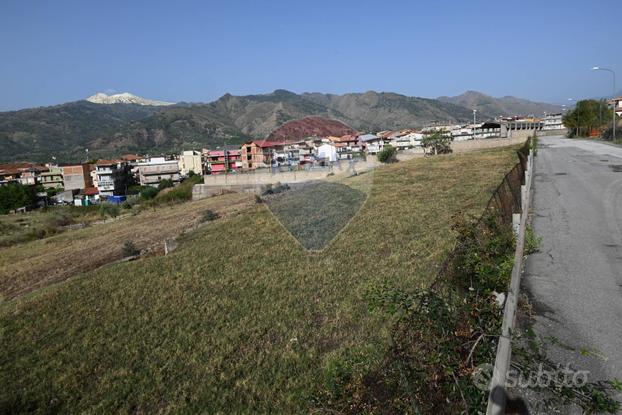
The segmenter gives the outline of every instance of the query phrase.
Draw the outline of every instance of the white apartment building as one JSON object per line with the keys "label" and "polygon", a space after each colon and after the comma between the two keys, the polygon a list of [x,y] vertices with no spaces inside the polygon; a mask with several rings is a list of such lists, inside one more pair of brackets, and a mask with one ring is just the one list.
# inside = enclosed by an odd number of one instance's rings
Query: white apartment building
{"label": "white apartment building", "polygon": [[174,184],[180,182],[181,178],[179,164],[177,160],[166,159],[165,157],[152,157],[144,161],[138,163],[138,168],[140,184],[144,186],[150,186],[157,187],[163,179],[171,180]]}

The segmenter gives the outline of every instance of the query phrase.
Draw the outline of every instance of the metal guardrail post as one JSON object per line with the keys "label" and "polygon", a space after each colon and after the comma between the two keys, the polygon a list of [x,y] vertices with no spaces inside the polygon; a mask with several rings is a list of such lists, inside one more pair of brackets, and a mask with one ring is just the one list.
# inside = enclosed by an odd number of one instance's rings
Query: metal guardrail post
{"label": "metal guardrail post", "polygon": [[522,212],[520,216],[516,246],[510,284],[504,310],[501,333],[498,343],[496,357],[489,389],[490,390],[486,415],[500,415],[505,414],[506,395],[505,386],[511,359],[511,337],[514,326],[519,293],[522,270],[526,227],[530,200],[530,191],[533,173],[533,152],[531,148],[527,160],[527,168],[525,172],[525,185],[521,186],[521,202]]}

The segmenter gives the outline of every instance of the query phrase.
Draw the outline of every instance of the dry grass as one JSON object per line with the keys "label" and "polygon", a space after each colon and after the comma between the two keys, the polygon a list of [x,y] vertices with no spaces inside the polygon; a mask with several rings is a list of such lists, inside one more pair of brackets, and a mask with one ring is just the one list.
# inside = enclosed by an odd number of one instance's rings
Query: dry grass
{"label": "dry grass", "polygon": [[235,211],[250,203],[250,196],[237,194],[149,210],[142,211],[136,215],[128,214],[107,223],[90,226],[82,229],[70,231],[44,239],[0,249],[0,298],[10,299],[48,285],[62,281],[80,272],[85,272],[122,258],[121,247],[125,241],[130,240],[142,251],[161,253],[164,239],[175,237],[194,225],[206,209]]}
{"label": "dry grass", "polygon": [[[512,148],[399,162],[376,170],[368,199],[359,212],[322,252],[306,252],[262,204],[252,205],[244,213],[217,220],[181,238],[180,248],[170,255],[111,265],[73,278],[39,293],[4,303],[0,309],[0,412],[53,411],[65,412],[138,413],[309,413],[318,409],[316,399],[329,380],[331,370],[345,355],[358,366],[377,367],[387,347],[390,323],[385,314],[371,313],[363,297],[371,286],[415,287],[428,285],[445,255],[453,245],[452,216],[459,212],[479,214],[496,185],[517,160]],[[365,187],[363,175],[341,181],[354,187]],[[129,218],[125,226],[133,236],[136,218]],[[4,271],[13,261],[3,260],[4,281],[9,273]],[[165,223],[160,215],[153,220]],[[178,220],[174,213],[167,220]]]}

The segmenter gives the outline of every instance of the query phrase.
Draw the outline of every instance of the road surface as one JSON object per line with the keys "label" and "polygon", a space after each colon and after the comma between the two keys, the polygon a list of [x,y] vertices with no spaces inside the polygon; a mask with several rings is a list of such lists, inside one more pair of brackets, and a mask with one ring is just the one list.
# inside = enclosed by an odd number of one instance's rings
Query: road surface
{"label": "road surface", "polygon": [[618,378],[622,380],[622,148],[602,143],[553,137],[540,138],[540,147],[535,161],[533,223],[536,234],[542,238],[539,252],[528,257],[523,284],[531,299],[536,313],[535,331],[539,336],[575,349],[571,350],[562,346],[549,346],[547,355],[556,363],[570,364],[577,370],[590,370],[590,381]]}

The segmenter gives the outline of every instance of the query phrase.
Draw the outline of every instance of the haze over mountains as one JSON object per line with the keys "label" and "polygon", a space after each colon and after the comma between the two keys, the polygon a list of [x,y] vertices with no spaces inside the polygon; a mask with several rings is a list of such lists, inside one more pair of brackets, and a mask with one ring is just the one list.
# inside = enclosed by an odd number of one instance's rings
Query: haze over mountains
{"label": "haze over mountains", "polygon": [[115,95],[97,94],[85,100],[60,105],[0,113],[0,160],[19,160],[48,161],[53,156],[62,161],[85,160],[87,148],[90,156],[112,156],[124,152],[178,152],[184,149],[220,146],[224,144],[236,144],[252,138],[265,138],[286,122],[312,116],[336,120],[364,133],[388,129],[415,128],[434,123],[465,123],[472,120],[472,108],[478,109],[478,120],[490,119],[498,115],[535,114],[558,111],[559,107],[510,97],[494,98],[470,91],[460,96],[430,99],[385,92],[352,93],[340,95],[316,93],[297,94],[284,90],[277,90],[269,94],[238,96],[227,94],[213,102],[192,104],[182,103],[174,104],[142,98],[128,93]]}

